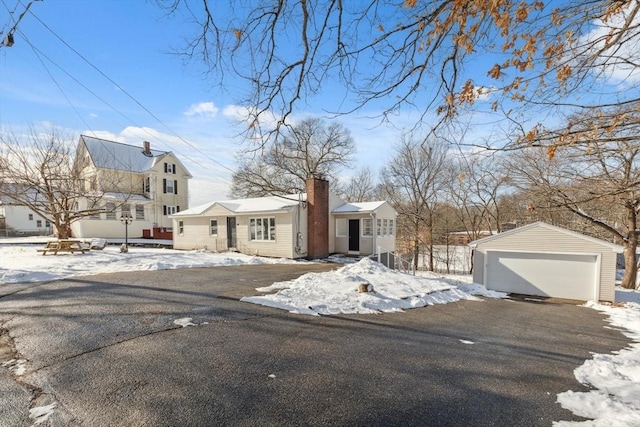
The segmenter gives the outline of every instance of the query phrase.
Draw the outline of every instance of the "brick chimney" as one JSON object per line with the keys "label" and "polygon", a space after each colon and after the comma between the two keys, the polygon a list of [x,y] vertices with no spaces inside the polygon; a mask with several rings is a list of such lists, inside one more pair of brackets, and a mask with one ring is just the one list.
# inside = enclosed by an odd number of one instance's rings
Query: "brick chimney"
{"label": "brick chimney", "polygon": [[143,141],[143,149],[142,151],[145,156],[151,156],[150,142],[148,141]]}
{"label": "brick chimney", "polygon": [[329,254],[329,182],[322,177],[314,176],[306,179],[308,232],[307,259],[326,258]]}

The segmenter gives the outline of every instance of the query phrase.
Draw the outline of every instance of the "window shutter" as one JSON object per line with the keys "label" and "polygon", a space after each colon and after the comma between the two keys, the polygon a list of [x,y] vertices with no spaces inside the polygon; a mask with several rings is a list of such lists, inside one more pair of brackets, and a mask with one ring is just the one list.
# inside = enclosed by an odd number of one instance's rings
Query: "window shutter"
{"label": "window shutter", "polygon": [[176,174],[176,166],[177,165],[173,164],[173,174]]}
{"label": "window shutter", "polygon": [[168,192],[166,190],[166,179],[163,179],[163,193],[164,193]]}
{"label": "window shutter", "polygon": [[177,185],[177,180],[174,180],[174,194],[178,195],[176,194],[178,194]]}
{"label": "window shutter", "polygon": [[167,213],[167,206],[165,205],[163,205],[163,213],[166,217]]}
{"label": "window shutter", "polygon": [[164,166],[164,172],[167,173],[167,164],[165,161]]}

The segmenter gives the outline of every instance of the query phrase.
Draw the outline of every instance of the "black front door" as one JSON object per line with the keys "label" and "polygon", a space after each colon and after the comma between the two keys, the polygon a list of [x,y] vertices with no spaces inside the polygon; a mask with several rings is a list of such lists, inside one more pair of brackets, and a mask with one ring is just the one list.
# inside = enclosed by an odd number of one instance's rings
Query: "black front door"
{"label": "black front door", "polygon": [[234,217],[227,217],[227,247],[230,248],[236,248],[236,218]]}
{"label": "black front door", "polygon": [[359,221],[358,219],[349,219],[349,226],[348,239],[349,237],[348,250],[351,252],[359,252]]}

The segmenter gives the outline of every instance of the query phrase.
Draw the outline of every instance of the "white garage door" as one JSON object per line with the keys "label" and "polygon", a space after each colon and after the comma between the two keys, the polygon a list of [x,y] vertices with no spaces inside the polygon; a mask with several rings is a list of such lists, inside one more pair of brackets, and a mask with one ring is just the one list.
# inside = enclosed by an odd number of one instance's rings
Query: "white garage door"
{"label": "white garage door", "polygon": [[582,300],[592,300],[596,298],[597,270],[597,255],[582,255],[527,253],[488,251],[487,256],[485,283],[487,288],[504,292]]}

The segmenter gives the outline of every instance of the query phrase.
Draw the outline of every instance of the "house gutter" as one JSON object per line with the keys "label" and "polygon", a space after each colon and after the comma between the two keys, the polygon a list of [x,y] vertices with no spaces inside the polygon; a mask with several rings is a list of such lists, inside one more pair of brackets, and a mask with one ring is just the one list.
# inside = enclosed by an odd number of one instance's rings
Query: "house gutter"
{"label": "house gutter", "polygon": [[370,215],[372,218],[372,223],[373,241],[373,245],[372,252],[373,250],[373,255],[378,255],[377,240],[377,225],[376,216],[375,212],[371,212]]}

